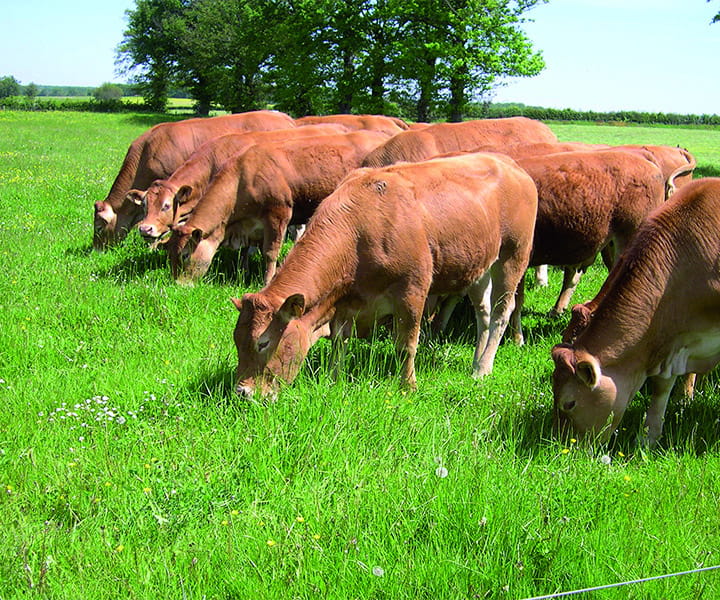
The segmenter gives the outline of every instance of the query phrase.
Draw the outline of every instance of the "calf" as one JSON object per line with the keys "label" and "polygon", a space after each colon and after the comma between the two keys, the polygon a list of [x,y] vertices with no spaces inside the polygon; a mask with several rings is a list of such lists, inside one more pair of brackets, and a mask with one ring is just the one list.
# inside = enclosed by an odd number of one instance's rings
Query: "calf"
{"label": "calf", "polygon": [[286,114],[276,111],[255,111],[246,113],[208,118],[198,118],[158,124],[133,141],[127,153],[120,170],[105,200],[96,202],[94,206],[94,231],[93,246],[97,251],[118,243],[125,238],[129,230],[143,218],[144,208],[127,195],[131,189],[146,189],[155,180],[170,176],[201,144],[212,138],[234,131],[269,130],[295,127],[294,121]]}
{"label": "calf", "polygon": [[139,232],[149,243],[156,244],[166,241],[173,226],[177,228],[185,222],[193,209],[204,193],[211,179],[229,159],[239,155],[257,143],[270,142],[324,135],[339,134],[347,131],[345,126],[334,124],[311,125],[289,129],[266,131],[233,133],[220,136],[204,143],[168,178],[155,180],[146,191],[132,190],[127,194],[137,204],[144,205],[146,213],[144,218],[138,225]]}
{"label": "calf", "polygon": [[378,115],[334,114],[336,115],[310,116],[302,117],[295,120],[296,124],[300,127],[309,125],[328,124],[338,124],[343,126],[350,130],[362,130],[377,131],[391,136],[406,130],[410,127],[400,118]]}
{"label": "calf", "polygon": [[368,153],[388,138],[385,134],[368,131],[358,131],[346,134],[321,136],[282,142],[257,144],[243,154],[228,162],[215,176],[187,222],[176,229],[168,245],[173,276],[181,283],[190,283],[206,272],[217,249],[223,243],[235,248],[261,245],[266,264],[265,283],[269,282],[275,272],[277,260],[288,225],[305,223],[320,202],[331,193],[348,173],[359,166]]}
{"label": "calf", "polygon": [[[554,312],[559,313],[567,306],[581,274],[593,262],[598,254],[612,242],[619,253],[628,244],[643,219],[665,200],[665,179],[657,165],[638,153],[606,150],[570,152],[520,159],[517,163],[533,178],[538,190],[538,214],[532,255],[530,261],[531,266],[546,264],[560,266],[570,266],[563,283],[563,291],[554,308]],[[518,290],[518,302],[511,322],[517,343],[521,343],[520,314],[524,297],[524,281]]]}
{"label": "calf", "polygon": [[677,375],[710,370],[720,359],[720,273],[718,266],[720,247],[720,178],[707,178],[688,183],[677,191],[670,200],[650,215],[607,279],[580,328],[572,333],[573,343],[556,345],[551,353],[555,364],[553,383],[556,414],[561,424],[570,426],[580,434],[600,435],[604,441],[616,430],[631,399],[647,379],[651,382],[652,396],[646,419],[648,444],[654,445],[662,432],[664,414],[671,389]]}
{"label": "calf", "polygon": [[496,351],[514,303],[514,292],[529,260],[538,196],[532,180],[511,159],[495,154],[472,154],[376,169],[362,169],[351,174],[335,192],[320,205],[303,236],[291,250],[276,277],[263,290],[233,300],[240,313],[234,335],[238,353],[237,392],[242,395],[274,393],[280,381],[292,382],[311,346],[320,337],[329,333],[335,341],[353,331],[366,336],[378,320],[392,316],[397,349],[404,357],[402,379],[411,389],[416,386],[414,363],[423,308],[429,295],[469,294],[477,316],[477,340],[472,373],[478,378],[491,372]]}
{"label": "calf", "polygon": [[439,123],[416,130],[411,130],[396,134],[384,144],[368,155],[363,166],[374,167],[386,166],[400,161],[415,162],[457,151],[468,151],[484,146],[500,151],[504,147],[519,143],[556,142],[557,138],[547,126],[540,122],[523,117],[475,120],[458,123]]}

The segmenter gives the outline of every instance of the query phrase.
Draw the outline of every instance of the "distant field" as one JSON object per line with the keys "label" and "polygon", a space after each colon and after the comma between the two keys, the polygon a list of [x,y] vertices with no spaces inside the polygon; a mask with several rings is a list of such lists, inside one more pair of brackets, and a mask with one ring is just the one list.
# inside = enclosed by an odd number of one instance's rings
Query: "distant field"
{"label": "distant field", "polygon": [[[260,266],[238,275],[236,256],[224,252],[206,280],[190,289],[174,285],[163,253],[146,250],[136,233],[122,246],[103,254],[91,251],[92,204],[106,196],[131,140],[163,117],[140,114],[41,113],[0,111],[0,484],[0,598],[211,598],[518,599],[719,564],[720,441],[718,377],[706,377],[692,403],[671,402],[660,450],[647,453],[636,448],[647,400],[636,399],[610,449],[564,445],[551,437],[550,351],[568,320],[547,318],[562,277],[552,270],[550,290],[530,286],[524,319],[527,345],[502,344],[492,376],[478,383],[470,378],[474,324],[462,314],[444,339],[423,333],[417,362],[419,391],[407,394],[399,386],[391,343],[385,337],[349,343],[347,372],[332,380],[328,343],[318,343],[295,384],[286,388],[275,403],[242,402],[231,393],[236,356],[232,335],[237,313],[229,298],[260,287]],[[698,157],[700,175],[720,175],[720,130],[549,123],[563,141],[684,145]],[[580,596],[587,599],[720,598],[720,575],[707,572]],[[595,266],[581,282],[575,301],[592,298],[607,273]]]}

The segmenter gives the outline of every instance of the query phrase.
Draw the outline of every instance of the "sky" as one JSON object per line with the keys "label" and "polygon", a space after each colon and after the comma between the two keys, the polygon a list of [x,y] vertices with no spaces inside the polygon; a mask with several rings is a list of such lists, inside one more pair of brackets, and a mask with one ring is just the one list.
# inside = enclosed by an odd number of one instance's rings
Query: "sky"
{"label": "sky", "polygon": [[[535,49],[542,51],[546,64],[545,70],[537,77],[508,80],[495,94],[495,102],[520,102],[528,105],[602,111],[627,110],[689,114],[720,114],[720,80],[718,65],[720,54],[720,23],[711,26],[712,17],[720,11],[720,0],[552,0],[525,13],[531,21],[522,26]],[[126,25],[125,11],[136,6],[133,0],[0,0],[0,76],[12,75],[23,84],[97,86],[105,82],[124,82],[115,69],[115,51]]]}

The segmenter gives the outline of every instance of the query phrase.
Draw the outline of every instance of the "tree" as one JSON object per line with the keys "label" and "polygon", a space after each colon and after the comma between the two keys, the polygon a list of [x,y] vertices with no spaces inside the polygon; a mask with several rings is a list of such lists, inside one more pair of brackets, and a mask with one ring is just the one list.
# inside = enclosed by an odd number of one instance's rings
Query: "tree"
{"label": "tree", "polygon": [[168,90],[176,74],[178,40],[183,28],[183,17],[188,0],[136,0],[136,10],[126,11],[128,26],[118,47],[116,63],[121,74],[135,73],[134,78],[148,106],[157,111],[164,111],[167,104]]}
{"label": "tree", "polygon": [[0,98],[5,98],[7,97],[20,95],[20,83],[12,76],[7,76],[0,78]]}
{"label": "tree", "polygon": [[501,78],[508,76],[533,76],[545,68],[542,56],[533,50],[530,42],[519,28],[525,12],[545,0],[408,0],[401,9],[409,32],[401,38],[400,78],[415,79],[420,95],[418,106],[418,120],[425,120],[430,97],[445,103],[448,119],[453,121],[461,120],[468,101],[486,96]]}
{"label": "tree", "polygon": [[95,99],[102,102],[109,102],[118,101],[122,98],[123,94],[122,88],[118,85],[106,82],[94,90],[92,94]]}
{"label": "tree", "polygon": [[39,90],[38,86],[32,82],[26,86],[25,85],[24,91],[24,95],[31,100],[34,100],[38,96]]}

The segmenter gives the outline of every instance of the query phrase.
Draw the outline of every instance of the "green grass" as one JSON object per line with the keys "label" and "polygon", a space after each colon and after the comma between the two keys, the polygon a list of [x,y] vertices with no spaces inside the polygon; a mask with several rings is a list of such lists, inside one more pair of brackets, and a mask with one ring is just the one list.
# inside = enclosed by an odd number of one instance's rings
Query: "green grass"
{"label": "green grass", "polygon": [[[234,274],[234,256],[225,253],[205,281],[190,289],[172,283],[163,254],[148,252],[134,233],[124,246],[103,254],[90,251],[92,203],[105,197],[130,142],[161,116],[0,112],[0,485],[0,599],[15,598],[521,598],[719,564],[720,438],[717,377],[705,378],[693,403],[671,402],[660,450],[645,454],[634,444],[644,414],[644,396],[634,401],[611,448],[567,447],[551,437],[550,351],[567,321],[546,318],[560,283],[560,272],[551,271],[551,290],[530,288],[525,316],[526,347],[501,346],[492,376],[481,383],[470,379],[472,321],[461,310],[453,330],[442,340],[423,334],[418,360],[419,392],[407,394],[399,387],[393,350],[386,339],[350,342],[346,372],[332,380],[328,343],[316,345],[298,379],[274,403],[242,402],[231,393],[236,352],[231,338],[237,312],[228,298],[259,286],[260,269],[248,277]],[[720,171],[720,132],[697,129],[551,124],[562,140],[682,144],[696,154],[706,175]],[[720,575],[709,572],[600,592],[584,598],[717,598],[720,594]],[[582,281],[575,300],[591,298],[606,272],[597,266]]]}

